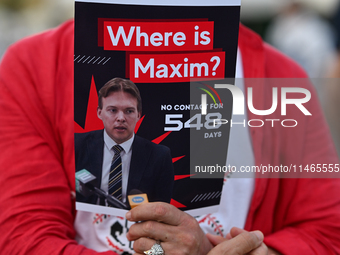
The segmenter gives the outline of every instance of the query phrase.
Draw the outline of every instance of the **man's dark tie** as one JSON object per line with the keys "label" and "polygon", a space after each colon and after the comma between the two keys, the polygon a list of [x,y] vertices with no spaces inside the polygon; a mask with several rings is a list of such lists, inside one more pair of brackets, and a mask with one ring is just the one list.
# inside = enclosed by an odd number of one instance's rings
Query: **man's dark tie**
{"label": "man's dark tie", "polygon": [[116,145],[112,147],[113,152],[114,150],[114,155],[111,164],[109,178],[109,186],[108,184],[109,190],[109,194],[115,197],[120,200],[122,199],[122,165],[120,152],[124,150],[123,149],[120,145]]}

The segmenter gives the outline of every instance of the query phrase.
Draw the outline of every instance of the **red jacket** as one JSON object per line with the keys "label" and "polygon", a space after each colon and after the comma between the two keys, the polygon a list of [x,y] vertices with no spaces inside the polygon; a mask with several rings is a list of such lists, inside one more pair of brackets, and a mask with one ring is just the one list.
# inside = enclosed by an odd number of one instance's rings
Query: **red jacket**
{"label": "red jacket", "polygon": [[[74,168],[73,102],[73,20],[58,28],[39,35],[25,39],[9,48],[0,65],[0,185],[1,189],[0,204],[0,223],[2,235],[0,239],[1,254],[65,254],[69,255],[76,254],[88,255],[98,253],[77,244],[74,239],[75,233],[73,223],[75,216],[73,193],[75,189]],[[255,190],[246,225],[246,230],[261,229],[266,236],[265,242],[270,246],[285,254],[340,254],[340,183],[338,179],[256,179]],[[330,140],[329,133],[323,122],[318,104],[312,99],[307,106],[321,123],[317,125],[300,116],[296,116],[299,120],[296,136],[290,137],[284,134],[276,135],[283,129],[251,129],[256,163],[284,163],[305,164],[316,160],[325,163],[337,163],[335,152]],[[243,58],[245,77],[304,77],[304,72],[291,61],[273,49],[265,45],[258,36],[241,26],[239,44]],[[267,103],[262,89],[256,89],[257,102]],[[101,254],[113,254],[111,251]]]}
{"label": "red jacket", "polygon": [[[245,226],[246,230],[260,229],[265,235],[265,243],[283,254],[340,254],[340,198],[337,194],[340,188],[340,179],[258,179],[255,184],[255,190]],[[282,117],[279,110],[268,117],[260,117],[248,112],[249,119],[298,119],[298,124],[294,129],[284,128],[276,124],[274,129],[268,124],[259,129],[252,128],[251,133],[256,165],[270,165],[275,166],[306,165],[321,163],[339,164],[331,139],[330,134],[319,106],[313,89],[305,79],[299,79],[293,86],[305,87],[312,92],[312,98],[305,106],[312,113],[313,117],[305,117],[296,109],[287,110],[287,117]],[[266,44],[255,34],[242,26],[240,27],[239,46],[243,57],[244,73],[245,77],[253,77],[281,78],[294,77],[301,78],[306,77],[305,73],[297,64]],[[269,109],[272,103],[271,96],[271,88],[266,88],[259,84],[253,91],[257,109]],[[252,81],[245,81],[247,86]],[[252,87],[257,86],[251,83]]]}

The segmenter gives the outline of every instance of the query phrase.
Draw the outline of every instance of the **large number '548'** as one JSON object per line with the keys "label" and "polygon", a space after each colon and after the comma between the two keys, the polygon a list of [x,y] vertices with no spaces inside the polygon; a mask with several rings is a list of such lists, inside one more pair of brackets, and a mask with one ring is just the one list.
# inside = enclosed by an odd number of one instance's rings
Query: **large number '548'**
{"label": "large number '548'", "polygon": [[[196,114],[184,123],[184,128],[196,128],[196,130],[200,130],[203,126],[207,129],[218,129],[221,125],[220,121],[218,121],[214,126],[214,120],[218,119],[222,119],[222,114],[218,113],[210,113],[206,115],[205,116],[205,121],[203,125],[202,120],[202,115],[200,114]],[[180,120],[183,118],[183,114],[166,114],[165,117],[165,124],[168,125],[174,125],[170,127],[164,127],[164,131],[180,131],[183,127],[183,122]]]}

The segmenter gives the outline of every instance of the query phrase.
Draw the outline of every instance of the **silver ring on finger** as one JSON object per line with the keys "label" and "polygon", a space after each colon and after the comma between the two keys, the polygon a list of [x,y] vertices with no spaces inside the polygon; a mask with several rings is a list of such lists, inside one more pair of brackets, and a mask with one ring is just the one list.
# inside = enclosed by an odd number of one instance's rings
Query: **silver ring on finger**
{"label": "silver ring on finger", "polygon": [[150,250],[144,251],[144,254],[149,255],[164,255],[164,251],[159,241],[157,241],[151,248]]}

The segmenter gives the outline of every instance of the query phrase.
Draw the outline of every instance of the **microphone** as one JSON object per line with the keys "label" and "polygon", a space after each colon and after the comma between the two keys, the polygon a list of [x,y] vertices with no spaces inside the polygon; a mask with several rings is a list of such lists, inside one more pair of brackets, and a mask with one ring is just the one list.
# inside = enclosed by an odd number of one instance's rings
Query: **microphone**
{"label": "microphone", "polygon": [[99,197],[101,198],[105,198],[107,200],[108,204],[114,207],[120,208],[123,209],[128,209],[127,205],[122,202],[118,199],[108,194],[104,191],[94,186],[96,178],[95,176],[85,169],[84,169],[75,173],[76,185],[76,191],[85,197],[87,197],[94,193],[95,194]]}
{"label": "microphone", "polygon": [[147,194],[144,193],[137,189],[134,189],[129,192],[128,198],[131,209],[141,204],[147,203],[149,202],[148,199]]}

